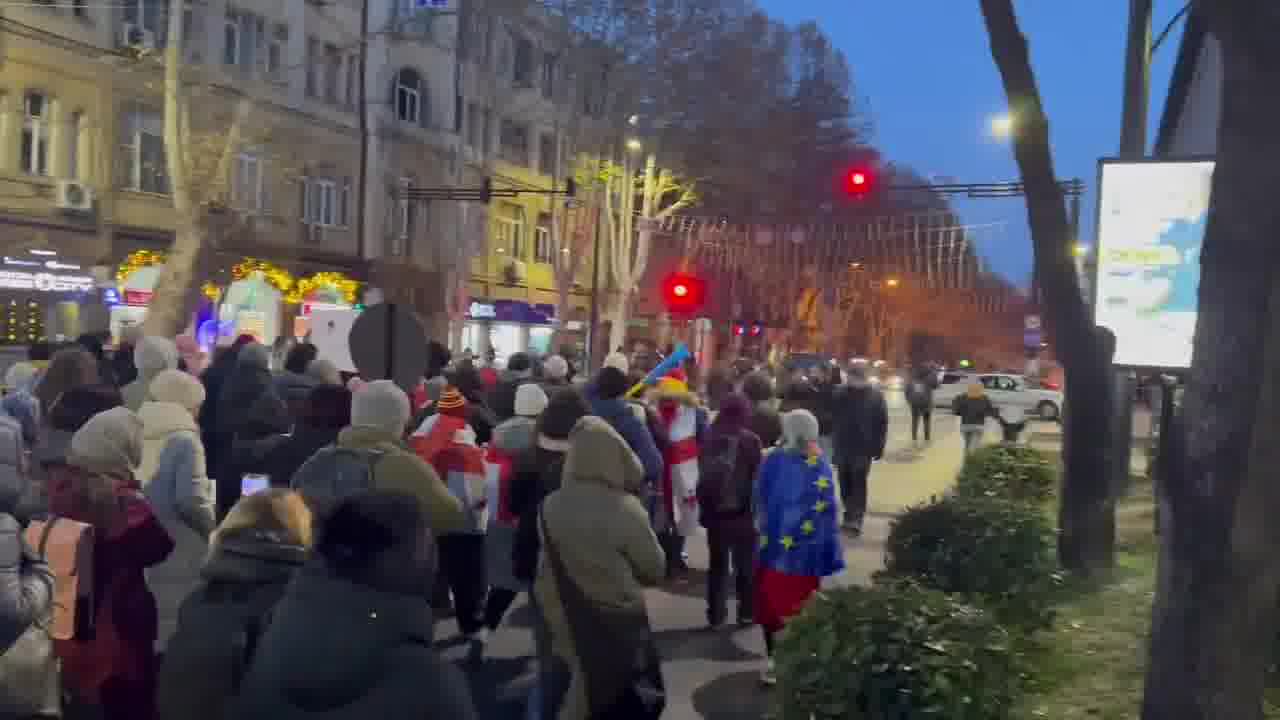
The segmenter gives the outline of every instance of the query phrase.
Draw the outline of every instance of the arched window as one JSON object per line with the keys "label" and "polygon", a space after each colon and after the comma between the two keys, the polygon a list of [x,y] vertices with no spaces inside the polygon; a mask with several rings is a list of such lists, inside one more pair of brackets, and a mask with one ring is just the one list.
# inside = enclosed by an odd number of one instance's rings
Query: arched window
{"label": "arched window", "polygon": [[401,121],[416,125],[425,124],[425,114],[423,110],[424,88],[420,73],[410,68],[402,68],[396,73],[393,92],[393,100],[397,116]]}

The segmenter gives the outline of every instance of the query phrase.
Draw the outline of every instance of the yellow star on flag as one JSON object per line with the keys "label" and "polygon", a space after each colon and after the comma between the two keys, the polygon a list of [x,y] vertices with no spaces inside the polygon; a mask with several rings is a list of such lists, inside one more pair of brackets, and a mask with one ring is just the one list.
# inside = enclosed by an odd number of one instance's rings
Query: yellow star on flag
{"label": "yellow star on flag", "polygon": [[822,513],[829,507],[829,503],[824,500],[820,500],[815,503],[813,510],[818,513]]}
{"label": "yellow star on flag", "polygon": [[830,486],[830,480],[824,476],[818,479],[815,484],[819,489],[824,490],[828,489]]}
{"label": "yellow star on flag", "polygon": [[810,466],[816,466],[819,461],[818,455],[809,455],[806,460],[806,464]]}
{"label": "yellow star on flag", "polygon": [[790,535],[782,537],[781,542],[785,549],[790,550],[796,544],[794,539]]}
{"label": "yellow star on flag", "polygon": [[814,523],[810,520],[805,520],[801,527],[802,532],[807,535],[814,533],[815,529]]}

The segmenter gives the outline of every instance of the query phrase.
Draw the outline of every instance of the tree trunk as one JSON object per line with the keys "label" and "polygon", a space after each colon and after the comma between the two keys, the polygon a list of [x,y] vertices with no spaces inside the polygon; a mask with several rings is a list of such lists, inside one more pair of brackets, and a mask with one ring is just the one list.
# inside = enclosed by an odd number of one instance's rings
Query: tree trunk
{"label": "tree trunk", "polygon": [[628,323],[628,308],[630,297],[629,292],[621,292],[615,299],[615,303],[610,307],[607,313],[607,318],[610,324],[609,337],[609,344],[605,354],[606,355],[625,345]]}
{"label": "tree trunk", "polygon": [[1280,97],[1269,91],[1280,72],[1280,46],[1272,40],[1280,30],[1280,16],[1271,2],[1197,3],[1223,50],[1222,104],[1211,206],[1201,258],[1200,300],[1192,366],[1183,405],[1173,438],[1163,439],[1172,458],[1160,463],[1162,496],[1160,569],[1143,711],[1145,720],[1257,720],[1261,717],[1266,668],[1276,637],[1277,588],[1280,584],[1280,522],[1280,485],[1275,480],[1280,451],[1280,301],[1275,238],[1280,232],[1280,208],[1273,196],[1280,151]]}
{"label": "tree trunk", "polygon": [[1044,295],[1047,330],[1066,372],[1066,403],[1070,408],[1063,433],[1071,439],[1063,453],[1064,467],[1059,518],[1059,559],[1065,569],[1087,575],[1110,567],[1114,561],[1114,502],[1107,478],[1107,459],[1110,444],[1108,402],[1110,364],[1081,295],[1071,250],[1073,234],[1051,156],[1048,126],[1030,61],[1027,43],[1018,25],[1011,0],[980,0],[994,59],[999,70],[1009,102],[1019,121],[1012,145],[1023,182],[1035,256],[1035,275]]}

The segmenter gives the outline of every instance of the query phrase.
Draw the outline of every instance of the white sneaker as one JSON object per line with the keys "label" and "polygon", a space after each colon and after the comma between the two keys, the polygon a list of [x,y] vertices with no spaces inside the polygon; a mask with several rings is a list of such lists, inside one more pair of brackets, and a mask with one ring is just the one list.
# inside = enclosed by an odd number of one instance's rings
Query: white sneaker
{"label": "white sneaker", "polygon": [[761,675],[760,682],[766,686],[773,686],[777,683],[774,659],[770,657],[767,660],[766,668]]}

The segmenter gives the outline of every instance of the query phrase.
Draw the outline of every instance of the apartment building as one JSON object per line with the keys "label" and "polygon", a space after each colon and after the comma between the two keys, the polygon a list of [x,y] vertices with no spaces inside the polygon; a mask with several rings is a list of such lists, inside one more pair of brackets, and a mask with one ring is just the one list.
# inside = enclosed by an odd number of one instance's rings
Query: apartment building
{"label": "apartment building", "polygon": [[[462,150],[461,184],[475,185],[487,176],[495,187],[542,191],[563,187],[582,148],[573,146],[584,119],[581,94],[571,87],[564,48],[546,18],[535,16],[499,17],[467,12],[464,6],[458,31],[459,66],[457,126]],[[570,307],[566,317],[556,317],[557,291],[555,264],[564,261],[553,242],[553,216],[561,218],[559,229],[591,232],[595,227],[587,218],[593,210],[580,201],[568,204],[563,196],[531,193],[492,201],[475,223],[483,234],[473,257],[469,309],[461,346],[482,354],[492,351],[500,361],[516,351],[554,352],[561,347],[550,347],[554,327],[560,326],[560,344],[582,346],[591,290],[591,257],[578,257],[570,291]]]}
{"label": "apartment building", "polygon": [[[359,0],[257,0],[184,2],[182,54],[189,101],[182,123],[192,184],[209,203],[206,218],[212,249],[202,267],[207,294],[222,301],[215,328],[251,327],[267,340],[295,329],[312,307],[355,302],[348,279],[374,280],[369,265],[414,264],[430,269],[428,245],[450,221],[446,213],[404,202],[397,190],[409,184],[450,182],[456,155],[451,100],[454,96],[453,20],[421,21],[408,0],[370,0],[366,94],[369,146],[363,241],[358,231],[360,156],[359,50],[361,21]],[[7,267],[0,271],[0,308],[41,306],[50,337],[88,329],[75,310],[103,299],[117,327],[140,319],[175,227],[163,136],[162,90],[169,3],[165,0],[121,0],[115,3],[37,2],[0,11],[0,239]],[[235,115],[246,108],[237,138],[230,138]],[[25,341],[0,331],[0,343]]]}

